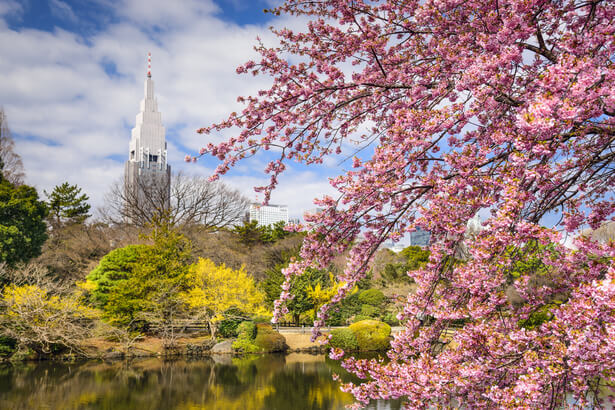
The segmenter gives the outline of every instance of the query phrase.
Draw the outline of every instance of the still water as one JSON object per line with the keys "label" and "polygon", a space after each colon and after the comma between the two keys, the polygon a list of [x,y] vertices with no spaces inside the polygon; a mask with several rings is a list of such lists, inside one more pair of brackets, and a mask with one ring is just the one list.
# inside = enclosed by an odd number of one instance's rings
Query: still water
{"label": "still water", "polygon": [[[350,375],[344,373],[338,363],[321,355],[291,354],[287,355],[268,355],[240,358],[224,356],[194,360],[165,361],[153,358],[121,362],[106,363],[92,361],[72,364],[49,362],[25,363],[0,365],[0,409],[94,409],[127,410],[170,409],[193,410],[201,409],[292,410],[342,409],[353,402],[351,395],[339,391],[339,383],[332,381],[332,373],[339,373],[344,381],[351,381]],[[400,403],[380,401],[370,404],[369,408],[381,410],[396,410],[400,408]]]}

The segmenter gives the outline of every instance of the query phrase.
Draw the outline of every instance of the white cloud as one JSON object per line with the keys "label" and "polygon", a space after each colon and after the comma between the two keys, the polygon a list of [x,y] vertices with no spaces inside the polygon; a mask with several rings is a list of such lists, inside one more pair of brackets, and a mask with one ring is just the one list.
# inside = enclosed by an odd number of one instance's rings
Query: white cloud
{"label": "white cloud", "polygon": [[51,11],[53,15],[59,18],[68,20],[75,23],[78,19],[73,10],[68,4],[60,0],[50,0],[49,3]]}
{"label": "white cloud", "polygon": [[9,16],[7,15],[16,16],[20,16],[24,11],[23,4],[20,3],[14,0],[0,0],[0,16]]}
{"label": "white cloud", "polygon": [[[193,0],[182,2],[182,8],[169,1],[124,0],[120,3],[104,0],[95,0],[101,4],[113,5],[117,15],[114,23],[84,40],[79,35],[57,28],[52,32],[29,29],[11,30],[0,20],[0,96],[11,128],[16,137],[17,150],[24,160],[28,183],[48,191],[65,181],[81,186],[90,196],[93,207],[100,206],[111,183],[121,178],[130,135],[143,93],[147,52],[152,51],[152,74],[169,144],[170,163],[174,169],[209,175],[216,165],[210,159],[193,165],[183,163],[184,154],[195,154],[209,140],[221,140],[237,130],[230,130],[208,137],[196,133],[196,129],[221,120],[231,112],[243,109],[236,101],[237,96],[254,94],[260,89],[267,88],[271,80],[265,77],[237,76],[235,67],[256,56],[253,47],[259,35],[268,45],[276,42],[266,26],[239,26],[219,19],[217,6],[213,2]],[[326,178],[314,173],[299,173],[292,170],[282,177],[279,188],[273,195],[272,202],[288,204],[292,216],[300,216],[304,210],[312,208],[312,199],[324,193],[333,194]],[[253,186],[267,183],[267,176],[263,175],[264,159],[260,156],[244,162],[224,180],[241,190],[251,199],[255,198]],[[0,15],[19,12],[21,8],[17,2],[0,0]],[[280,20],[278,25],[291,27],[304,23]],[[55,0],[56,8],[61,9],[61,1]]]}
{"label": "white cloud", "polygon": [[187,25],[202,19],[209,19],[213,13],[220,10],[211,0],[183,0],[180,2],[165,0],[122,0],[117,6],[116,11],[117,15],[126,19],[146,30],[157,29],[170,30],[179,28],[183,28]]}

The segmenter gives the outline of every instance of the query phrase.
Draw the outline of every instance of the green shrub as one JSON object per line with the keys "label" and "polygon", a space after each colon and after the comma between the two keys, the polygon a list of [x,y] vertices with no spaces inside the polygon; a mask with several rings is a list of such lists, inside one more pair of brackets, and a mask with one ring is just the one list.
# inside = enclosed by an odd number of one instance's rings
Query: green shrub
{"label": "green shrub", "polygon": [[237,337],[238,335],[237,329],[240,323],[242,323],[242,319],[232,319],[224,319],[218,323],[217,332],[218,335],[223,338],[230,338]]}
{"label": "green shrub", "polygon": [[331,333],[331,338],[329,343],[331,347],[339,348],[345,351],[355,351],[359,350],[359,345],[357,340],[352,330],[348,328],[342,328],[338,329],[334,329]]}
{"label": "green shrub", "polygon": [[361,308],[361,315],[366,317],[373,318],[378,317],[381,310],[378,307],[367,304],[363,304]]}
{"label": "green shrub", "polygon": [[259,316],[254,316],[252,319],[253,322],[257,324],[262,323],[266,324],[270,324],[271,322],[271,316],[267,316],[257,315]]}
{"label": "green shrub", "polygon": [[357,340],[360,350],[365,351],[373,351],[384,350],[388,348],[390,339],[391,330],[390,326],[385,323],[375,320],[364,320],[352,324],[349,328],[354,334]]}
{"label": "green shrub", "polygon": [[400,322],[397,318],[395,313],[390,312],[386,312],[382,319],[383,322],[391,326],[398,326]]}
{"label": "green shrub", "polygon": [[17,340],[13,338],[5,336],[0,336],[0,357],[1,357],[5,358],[10,356],[15,352],[17,343]]}
{"label": "green shrub", "polygon": [[249,321],[244,321],[239,324],[237,328],[237,335],[238,339],[247,340],[253,340],[256,335],[256,326],[253,322]]}
{"label": "green shrub", "polygon": [[361,304],[365,305],[365,304],[373,306],[379,307],[383,304],[385,300],[385,296],[380,290],[376,289],[368,289],[363,291],[359,294],[358,298]]}
{"label": "green shrub", "polygon": [[256,353],[260,351],[260,348],[254,344],[252,340],[242,339],[238,339],[232,343],[232,348],[236,351],[242,353]]}
{"label": "green shrub", "polygon": [[347,325],[350,321],[349,319],[361,312],[361,304],[358,297],[359,293],[353,293],[342,300],[337,307],[329,312],[329,317],[326,322],[327,325],[336,326],[342,326]]}
{"label": "green shrub", "polygon": [[256,324],[256,336],[254,339],[254,344],[259,347],[260,351],[265,352],[278,352],[286,350],[286,339],[281,334],[274,330],[270,324]]}
{"label": "green shrub", "polygon": [[528,318],[524,320],[521,320],[518,322],[520,327],[530,330],[533,330],[537,328],[542,324],[551,320],[554,316],[549,309],[552,306],[546,305],[540,309],[530,314]]}
{"label": "green shrub", "polygon": [[325,320],[326,325],[331,326],[341,326],[346,324],[341,312],[342,311],[333,309],[329,311],[329,317]]}
{"label": "green shrub", "polygon": [[133,273],[138,263],[138,259],[145,254],[148,248],[147,245],[130,245],[125,247],[115,249],[110,252],[101,259],[97,267],[88,274],[87,279],[91,284],[90,302],[95,306],[99,308],[104,308],[109,300],[109,295],[114,292],[117,285],[122,281],[126,281]]}
{"label": "green shrub", "polygon": [[360,314],[358,314],[353,318],[352,323],[355,323],[361,321],[374,319],[371,317]]}

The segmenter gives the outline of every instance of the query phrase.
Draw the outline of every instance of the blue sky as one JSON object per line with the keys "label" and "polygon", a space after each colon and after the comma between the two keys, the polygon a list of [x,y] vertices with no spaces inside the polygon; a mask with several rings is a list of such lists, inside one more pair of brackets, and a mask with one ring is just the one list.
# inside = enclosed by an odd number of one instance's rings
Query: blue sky
{"label": "blue sky", "polygon": [[[124,3],[119,1],[91,0],[22,0],[18,2],[21,6],[21,11],[7,15],[5,20],[10,28],[14,30],[20,30],[27,28],[51,32],[58,28],[77,33],[84,38],[94,35],[98,32],[104,31],[109,24],[117,23],[121,21],[116,12],[116,7]],[[212,14],[222,20],[239,25],[264,25],[272,20],[272,15],[262,11],[271,7],[274,3],[264,0],[213,0],[214,5],[218,8]],[[174,4],[181,5],[181,1]],[[201,3],[208,3],[206,0]]]}
{"label": "blue sky", "polygon": [[[218,140],[229,136],[230,132],[212,137],[199,136],[194,130],[225,118],[228,113],[242,109],[236,102],[236,96],[253,94],[269,85],[271,79],[236,75],[235,67],[254,56],[253,47],[259,35],[267,45],[276,43],[268,29],[270,25],[296,27],[300,22],[266,14],[262,10],[275,4],[275,0],[0,0],[0,104],[4,109],[19,153],[24,162],[28,182],[41,192],[65,181],[81,186],[90,195],[93,206],[101,206],[111,183],[121,179],[132,127],[143,95],[147,53],[152,52],[152,72],[158,104],[167,132],[170,163],[175,170],[183,170],[190,174],[209,175],[216,165],[214,160],[207,158],[194,165],[181,161],[186,154],[194,154],[211,138]],[[312,207],[312,198],[325,194],[334,194],[327,181],[327,177],[338,173],[342,167],[336,159],[323,166],[306,168],[295,163],[283,178],[271,201],[289,205],[291,215],[296,217]],[[224,180],[253,200],[258,198],[251,188],[268,180],[262,172],[268,155],[260,155],[241,164]],[[301,187],[301,195],[297,195],[297,187]]]}

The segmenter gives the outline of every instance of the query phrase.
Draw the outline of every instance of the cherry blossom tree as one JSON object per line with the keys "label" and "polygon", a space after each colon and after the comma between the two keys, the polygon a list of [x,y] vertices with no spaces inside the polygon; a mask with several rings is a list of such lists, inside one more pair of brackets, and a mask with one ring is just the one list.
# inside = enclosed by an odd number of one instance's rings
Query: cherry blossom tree
{"label": "cherry blossom tree", "polygon": [[[386,240],[397,240],[418,228],[431,232],[430,259],[425,268],[408,272],[417,285],[416,293],[408,295],[401,317],[405,328],[393,340],[388,362],[346,359],[345,366],[366,380],[363,384],[345,386],[362,404],[373,398],[402,398],[409,408],[463,405],[468,408],[545,408],[601,406],[609,399],[605,392],[615,380],[615,243],[599,243],[584,235],[574,238],[574,249],[562,246],[563,239],[573,237],[584,227],[597,228],[612,219],[615,203],[612,190],[615,185],[615,2],[567,0],[330,0],[308,1],[290,0],[272,12],[292,16],[307,23],[304,29],[272,29],[280,41],[276,46],[257,45],[260,61],[249,61],[236,71],[272,77],[273,85],[254,96],[239,98],[246,109],[200,131],[206,134],[228,128],[239,129],[230,140],[200,150],[221,159],[216,175],[221,175],[243,158],[274,148],[280,155],[264,169],[271,178],[268,186],[257,188],[268,199],[288,161],[317,164],[356,145],[352,169],[330,181],[340,195],[314,201],[324,211],[311,217],[300,257],[285,270],[286,281],[276,308],[277,318],[284,313],[291,282],[308,267],[324,269],[336,255],[349,251],[347,266],[336,280],[345,283],[331,302],[320,309],[316,325],[322,325],[328,313],[364,275],[376,250]],[[479,212],[484,216],[483,229],[466,236],[466,222]],[[441,337],[453,323],[462,324],[449,343]],[[417,318],[431,317],[425,326]]]}

